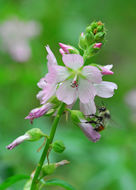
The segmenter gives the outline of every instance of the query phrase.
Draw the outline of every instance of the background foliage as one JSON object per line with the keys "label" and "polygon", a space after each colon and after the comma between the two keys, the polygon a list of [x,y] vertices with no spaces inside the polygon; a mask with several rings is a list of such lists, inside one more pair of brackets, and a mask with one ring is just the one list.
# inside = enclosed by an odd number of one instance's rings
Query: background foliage
{"label": "background foliage", "polygon": [[[53,161],[59,161],[62,159],[67,159],[71,161],[70,165],[59,168],[53,177],[57,177],[66,180],[79,190],[115,190],[136,190],[136,141],[135,137],[136,129],[136,123],[132,122],[130,118],[132,113],[129,107],[125,104],[124,97],[128,91],[136,87],[136,56],[135,49],[136,39],[135,35],[136,27],[135,22],[136,18],[136,14],[135,10],[136,4],[135,0],[112,0],[108,1],[96,0],[70,0],[66,1],[60,0],[21,0],[17,1],[13,0],[0,0],[0,23],[16,15],[20,19],[25,21],[34,20],[38,21],[42,27],[42,31],[40,35],[32,39],[30,43],[32,50],[32,56],[27,62],[21,63],[16,62],[6,53],[0,52],[0,87],[1,91],[0,96],[0,178],[1,182],[9,176],[16,174],[30,174],[36,165],[40,157],[41,152],[37,153],[36,151],[43,141],[32,143],[25,143],[10,152],[4,148],[14,139],[32,127],[40,127],[44,132],[49,132],[52,119],[44,117],[35,120],[33,126],[29,122],[23,119],[31,109],[37,107],[39,104],[35,97],[39,90],[36,84],[39,80],[47,72],[46,63],[46,52],[44,46],[49,44],[56,56],[57,60],[61,62],[61,57],[58,44],[60,42],[77,46],[79,34],[85,29],[86,25],[95,20],[101,20],[105,23],[107,30],[107,41],[99,55],[93,58],[93,62],[104,65],[109,64],[114,64],[114,70],[115,74],[112,76],[104,76],[105,80],[109,80],[118,83],[118,88],[114,97],[110,99],[103,100],[111,113],[113,122],[106,130],[102,132],[102,137],[100,141],[96,143],[89,142],[78,128],[74,126],[63,118],[60,123],[55,139],[63,140],[67,148],[61,156],[53,153],[50,159]],[[22,190],[23,181],[12,186],[11,190]],[[101,104],[101,100],[97,101]]]}

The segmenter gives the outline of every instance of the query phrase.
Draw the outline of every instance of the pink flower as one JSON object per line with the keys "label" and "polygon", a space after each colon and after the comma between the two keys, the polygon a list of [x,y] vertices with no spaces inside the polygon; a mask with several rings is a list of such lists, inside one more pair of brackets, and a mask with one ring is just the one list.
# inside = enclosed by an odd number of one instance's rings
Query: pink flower
{"label": "pink flower", "polygon": [[30,111],[29,115],[25,117],[25,119],[29,119],[31,122],[32,124],[33,120],[33,119],[38,118],[42,116],[50,110],[53,106],[51,103],[46,103],[48,104],[45,104],[42,106],[34,109]]}
{"label": "pink flower", "polygon": [[[95,113],[96,111],[95,103],[94,102],[94,98],[96,95],[101,97],[108,98],[113,96],[114,90],[115,89],[117,89],[117,85],[113,83],[109,82],[106,82],[102,81],[102,77],[101,72],[99,69],[94,66],[83,66],[83,60],[82,56],[75,54],[71,54],[67,55],[63,55],[63,61],[66,67],[65,69],[57,70],[57,66],[56,68],[58,75],[58,79],[61,71],[61,75],[65,76],[59,85],[59,86],[56,91],[56,95],[59,100],[64,102],[68,105],[73,104],[78,97],[79,97],[80,101],[80,106],[81,110],[85,113]],[[63,73],[67,73],[66,75]]]}
{"label": "pink flower", "polygon": [[83,121],[85,120],[81,120],[81,123],[79,125],[81,129],[87,138],[93,142],[96,142],[100,139],[101,135],[96,131],[94,129],[91,124],[87,123],[84,122],[87,120]]}
{"label": "pink flower", "polygon": [[92,47],[95,48],[101,48],[102,44],[103,43],[94,43],[96,44]]}
{"label": "pink flower", "polygon": [[115,73],[112,71],[111,70],[113,66],[114,65],[107,65],[105,66],[100,66],[101,70],[102,69],[101,73],[104,75],[111,75]]}
{"label": "pink flower", "polygon": [[31,137],[27,134],[25,134],[17,138],[10,144],[6,147],[7,149],[12,150],[12,149],[26,140],[29,140],[30,138]]}
{"label": "pink flower", "polygon": [[[42,78],[38,84],[38,85],[42,90],[38,93],[37,98],[40,100],[41,104],[45,104],[52,96],[57,96],[58,100],[62,101],[68,105],[73,105],[77,99],[78,97],[80,100],[80,107],[81,111],[85,114],[92,114],[96,112],[96,107],[94,101],[94,99],[96,95],[101,97],[106,98],[112,97],[114,93],[114,89],[117,89],[117,85],[115,83],[102,81],[102,72],[97,67],[89,65],[88,66],[84,66],[84,64],[83,57],[77,54],[64,54],[62,58],[65,66],[59,66],[54,55],[50,49],[48,45],[46,48],[48,52],[47,58],[48,60],[48,68],[49,72],[46,76]],[[111,66],[110,66],[100,67],[106,69],[111,68]]]}

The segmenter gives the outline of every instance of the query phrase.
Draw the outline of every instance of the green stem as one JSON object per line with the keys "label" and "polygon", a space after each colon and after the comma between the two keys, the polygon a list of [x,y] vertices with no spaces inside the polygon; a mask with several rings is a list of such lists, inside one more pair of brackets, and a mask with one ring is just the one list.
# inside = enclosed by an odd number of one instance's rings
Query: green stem
{"label": "green stem", "polygon": [[36,186],[40,172],[43,165],[45,159],[47,155],[49,147],[53,140],[56,130],[58,123],[62,114],[64,110],[65,104],[63,103],[61,103],[60,108],[59,106],[58,111],[53,122],[49,138],[48,138],[44,149],[39,162],[36,169],[34,176],[32,181],[31,188],[30,190],[35,190],[36,188]]}
{"label": "green stem", "polygon": [[83,55],[84,63],[85,63],[87,59],[86,50],[85,50]]}

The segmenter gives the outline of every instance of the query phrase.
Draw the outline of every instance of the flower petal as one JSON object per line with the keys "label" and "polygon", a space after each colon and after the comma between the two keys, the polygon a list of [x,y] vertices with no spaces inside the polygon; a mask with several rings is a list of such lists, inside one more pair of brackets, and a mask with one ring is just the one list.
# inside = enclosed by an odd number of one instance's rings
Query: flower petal
{"label": "flower petal", "polygon": [[62,66],[58,66],[58,65],[53,68],[56,70],[57,78],[57,82],[61,82],[65,80],[65,79],[69,77],[70,74],[69,73],[67,69],[68,68],[66,68]]}
{"label": "flower petal", "polygon": [[83,123],[81,120],[81,123],[79,125],[81,129],[84,133],[86,137],[90,140],[94,142],[96,142],[100,139],[101,135],[96,131],[94,129],[91,125],[92,124],[86,123],[85,124],[83,120]]}
{"label": "flower petal", "polygon": [[71,85],[72,80],[66,80],[65,82],[60,85],[56,92],[56,95],[59,100],[64,102],[65,103],[69,105],[73,103],[74,103],[74,102],[77,97],[77,90],[76,88],[72,88]]}
{"label": "flower petal", "polygon": [[93,98],[94,100],[94,97],[96,94],[94,86],[87,80],[82,78],[79,79],[78,92],[79,98],[82,103],[85,103],[83,104],[90,102]]}
{"label": "flower petal", "polygon": [[96,94],[101,97],[106,98],[112,97],[114,93],[114,89],[117,89],[117,85],[115,83],[103,81],[104,82],[102,82],[99,84],[94,84],[94,86],[96,90]]}
{"label": "flower petal", "polygon": [[67,54],[63,55],[63,58],[62,58],[65,65],[70,68],[76,70],[81,67],[82,67],[84,63],[83,58],[81,55],[75,54]]}
{"label": "flower petal", "polygon": [[56,85],[54,84],[49,84],[47,83],[45,88],[38,93],[36,97],[38,98],[36,99],[39,99],[41,104],[47,103],[45,102],[50,99],[55,93],[56,89]]}
{"label": "flower petal", "polygon": [[80,109],[84,114],[85,115],[95,114],[96,112],[96,107],[93,99],[91,100],[90,101],[90,102],[86,104],[82,104],[84,103],[80,102]]}
{"label": "flower petal", "polygon": [[41,78],[40,80],[37,84],[38,87],[43,89],[43,87],[44,89],[47,83],[45,79],[45,77]]}
{"label": "flower petal", "polygon": [[11,150],[26,140],[29,140],[30,138],[31,137],[27,134],[23,134],[25,135],[20,136],[13,141],[12,143],[5,147],[8,149]]}
{"label": "flower petal", "polygon": [[61,47],[59,50],[59,51],[63,56],[65,53]]}
{"label": "flower petal", "polygon": [[48,66],[48,70],[50,71],[52,66],[57,65],[57,61],[54,55],[49,46],[47,46],[45,47],[48,53],[47,57],[48,63],[47,62]]}
{"label": "flower petal", "polygon": [[101,72],[97,67],[93,66],[85,66],[82,71],[82,73],[90,82],[95,83],[100,83],[102,81],[102,77]]}

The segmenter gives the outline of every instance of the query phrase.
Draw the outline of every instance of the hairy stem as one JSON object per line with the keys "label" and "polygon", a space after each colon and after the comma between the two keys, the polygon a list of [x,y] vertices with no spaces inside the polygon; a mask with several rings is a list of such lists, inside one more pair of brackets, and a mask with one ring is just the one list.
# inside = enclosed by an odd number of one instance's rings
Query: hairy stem
{"label": "hairy stem", "polygon": [[65,104],[63,103],[61,103],[60,108],[59,106],[58,111],[53,122],[49,138],[48,138],[44,149],[38,164],[36,170],[32,181],[31,188],[30,190],[36,190],[36,186],[40,172],[43,165],[44,161],[47,156],[48,151],[49,147],[53,140],[56,130],[58,123],[62,114],[64,110]]}

